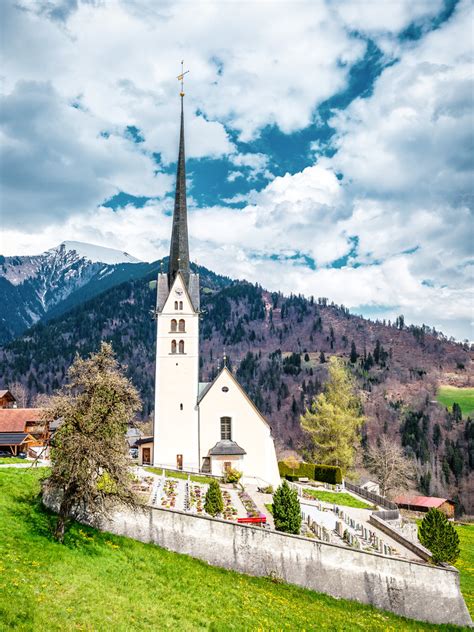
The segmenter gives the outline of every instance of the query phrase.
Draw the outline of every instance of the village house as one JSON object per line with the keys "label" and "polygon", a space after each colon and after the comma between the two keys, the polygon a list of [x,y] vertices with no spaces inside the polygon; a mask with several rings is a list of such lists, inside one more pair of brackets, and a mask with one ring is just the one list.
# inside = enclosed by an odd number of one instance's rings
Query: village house
{"label": "village house", "polygon": [[49,437],[49,424],[42,419],[43,410],[38,408],[2,408],[0,411],[0,451],[7,454],[16,455],[24,453],[34,456],[42,452],[48,443]]}
{"label": "village house", "polygon": [[2,389],[0,392],[0,409],[8,409],[16,407],[16,399],[11,392],[7,389]]}

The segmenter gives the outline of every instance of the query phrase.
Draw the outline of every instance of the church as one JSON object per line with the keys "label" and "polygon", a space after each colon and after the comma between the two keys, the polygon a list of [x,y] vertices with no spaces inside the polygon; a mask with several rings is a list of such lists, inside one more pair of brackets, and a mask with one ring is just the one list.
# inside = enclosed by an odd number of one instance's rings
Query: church
{"label": "church", "polygon": [[209,383],[199,382],[199,340],[200,294],[199,275],[190,270],[187,217],[183,98],[181,91],[181,115],[178,164],[168,272],[158,274],[156,313],[157,328],[154,435],[151,459],[154,466],[223,475],[230,468],[242,471],[243,480],[254,480],[257,484],[278,486],[280,479],[274,443],[269,424],[253,403],[225,364],[214,380]]}

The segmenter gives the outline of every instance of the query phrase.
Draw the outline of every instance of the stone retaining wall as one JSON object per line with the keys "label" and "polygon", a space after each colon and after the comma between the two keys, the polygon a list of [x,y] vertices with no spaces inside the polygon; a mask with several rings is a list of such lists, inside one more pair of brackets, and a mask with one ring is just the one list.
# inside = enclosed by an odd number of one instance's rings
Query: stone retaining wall
{"label": "stone retaining wall", "polygon": [[[460,625],[472,625],[471,619],[459,589],[459,575],[455,568],[444,568],[373,554],[255,527],[165,509],[146,507],[138,512],[119,511],[100,525],[103,530],[161,546],[175,552],[187,554],[217,566],[256,576],[278,577],[287,582],[336,597],[354,600],[411,618],[436,623],[454,623]],[[58,504],[45,489],[44,503],[52,509]]]}

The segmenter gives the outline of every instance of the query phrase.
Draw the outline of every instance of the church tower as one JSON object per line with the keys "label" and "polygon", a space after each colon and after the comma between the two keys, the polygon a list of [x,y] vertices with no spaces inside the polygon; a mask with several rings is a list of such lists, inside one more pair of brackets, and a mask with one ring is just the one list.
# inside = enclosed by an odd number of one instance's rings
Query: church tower
{"label": "church tower", "polygon": [[154,465],[188,470],[199,468],[199,435],[197,402],[199,382],[199,275],[190,271],[187,216],[183,101],[184,93],[181,89],[181,117],[175,200],[174,208],[168,273],[158,274],[156,314],[157,327],[153,461]]}

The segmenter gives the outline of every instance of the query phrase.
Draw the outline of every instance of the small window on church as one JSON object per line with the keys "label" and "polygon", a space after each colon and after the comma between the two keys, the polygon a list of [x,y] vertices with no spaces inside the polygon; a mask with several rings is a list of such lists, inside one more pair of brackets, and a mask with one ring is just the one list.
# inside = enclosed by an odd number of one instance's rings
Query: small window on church
{"label": "small window on church", "polygon": [[223,392],[227,393],[229,390],[230,389],[226,386],[223,386],[222,389]]}
{"label": "small window on church", "polygon": [[221,440],[231,440],[231,418],[229,417],[221,417]]}
{"label": "small window on church", "polygon": [[183,410],[183,405],[184,404],[180,403],[180,410]]}
{"label": "small window on church", "polygon": [[176,340],[172,340],[171,345],[171,352],[172,354],[176,354],[177,350],[177,344]]}
{"label": "small window on church", "polygon": [[179,342],[179,352],[180,354],[184,354],[184,342],[185,341],[181,340]]}
{"label": "small window on church", "polygon": [[178,310],[178,301],[175,301],[174,305],[174,309],[177,310]]}
{"label": "small window on church", "polygon": [[176,332],[177,330],[177,321],[176,319],[172,319],[171,322],[171,332]]}
{"label": "small window on church", "polygon": [[185,321],[184,319],[180,319],[179,322],[179,332],[185,332]]}
{"label": "small window on church", "polygon": [[183,301],[179,301],[179,310],[183,310]]}

